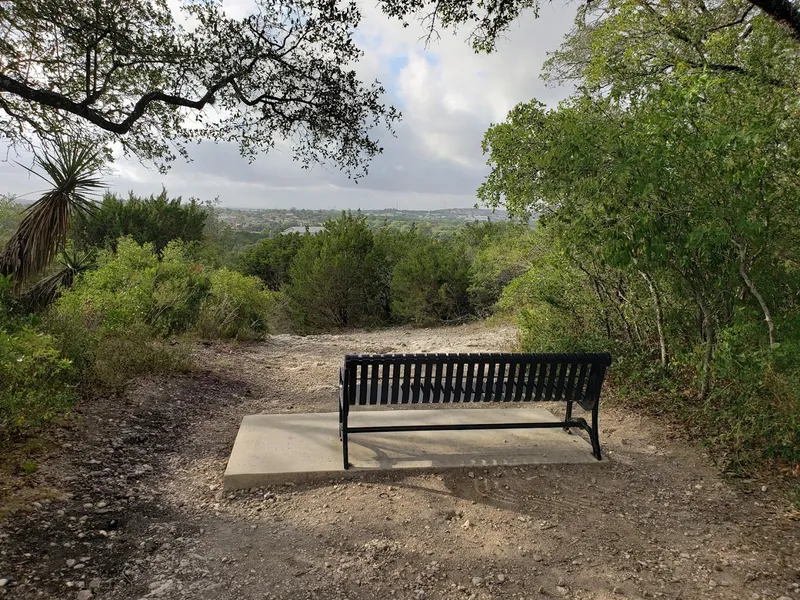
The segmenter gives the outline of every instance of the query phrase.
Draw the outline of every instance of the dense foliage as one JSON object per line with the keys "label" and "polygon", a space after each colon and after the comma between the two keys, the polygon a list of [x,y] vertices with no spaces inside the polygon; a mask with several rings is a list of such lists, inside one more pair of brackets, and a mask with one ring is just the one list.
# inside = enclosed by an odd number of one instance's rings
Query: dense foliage
{"label": "dense foliage", "polygon": [[77,399],[75,388],[76,378],[71,362],[60,353],[52,336],[39,330],[36,319],[21,316],[10,294],[13,284],[10,278],[0,276],[0,442],[10,434],[31,431],[69,409]]}
{"label": "dense foliage", "polygon": [[141,245],[129,238],[121,238],[116,252],[106,251],[100,255],[98,268],[81,276],[72,288],[63,292],[47,316],[47,326],[56,336],[64,353],[88,380],[118,386],[138,372],[173,368],[175,362],[169,338],[194,331],[211,338],[250,339],[266,333],[271,298],[259,281],[224,269],[207,273],[203,265],[193,262],[181,242],[174,241],[167,245],[160,257],[149,244]]}
{"label": "dense foliage", "polygon": [[464,226],[454,236],[438,239],[413,227],[405,231],[386,226],[373,231],[362,214],[343,213],[339,218],[329,220],[319,234],[284,234],[260,242],[242,252],[239,264],[244,273],[261,277],[269,288],[285,294],[288,313],[294,328],[300,331],[323,330],[327,328],[358,327],[403,323],[426,325],[460,321],[490,314],[504,285],[526,268],[525,247],[532,239],[527,226],[487,222]]}
{"label": "dense foliage", "polygon": [[381,299],[382,271],[385,267],[380,250],[376,248],[373,235],[367,227],[363,218],[344,213],[341,218],[327,222],[324,231],[314,236],[308,236],[292,262],[290,270],[290,282],[287,292],[292,317],[299,327],[316,329],[328,327],[339,327],[373,325],[381,321],[382,306]]}
{"label": "dense foliage", "polygon": [[165,189],[158,196],[139,197],[131,193],[126,200],[112,193],[105,194],[101,203],[90,212],[83,215],[74,225],[72,235],[76,247],[104,249],[113,248],[121,237],[130,237],[139,244],[150,243],[159,254],[171,240],[180,240],[187,242],[200,241],[203,236],[210,213],[210,207],[193,199],[183,202],[181,198],[169,198]]}
{"label": "dense foliage", "polygon": [[518,307],[525,346],[534,349],[610,349],[622,359],[616,372],[632,397],[651,395],[646,405],[672,412],[704,429],[706,435],[723,443],[736,465],[763,454],[800,460],[800,398],[797,365],[800,274],[798,193],[800,166],[800,96],[794,84],[800,47],[771,21],[742,6],[716,5],[702,15],[694,6],[663,2],[652,11],[640,10],[640,3],[621,0],[597,6],[604,18],[579,25],[549,64],[551,76],[581,79],[582,91],[550,111],[535,100],[513,108],[506,122],[491,127],[483,143],[493,169],[478,193],[490,205],[502,204],[516,215],[538,214],[550,247],[535,258],[531,269],[505,289],[503,303]]}
{"label": "dense foliage", "polygon": [[269,289],[277,291],[290,282],[290,268],[292,263],[303,244],[303,236],[298,233],[290,233],[263,240],[246,249],[241,255],[239,261],[239,268],[245,274],[261,278]]}

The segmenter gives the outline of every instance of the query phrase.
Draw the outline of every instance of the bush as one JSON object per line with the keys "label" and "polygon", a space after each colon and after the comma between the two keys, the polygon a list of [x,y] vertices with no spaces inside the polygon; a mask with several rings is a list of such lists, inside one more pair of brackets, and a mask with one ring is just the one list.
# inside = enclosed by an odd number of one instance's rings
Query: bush
{"label": "bush", "polygon": [[246,275],[259,277],[271,291],[279,291],[290,282],[290,270],[291,264],[303,244],[305,236],[298,233],[290,233],[263,240],[245,250],[239,258],[239,270]]}
{"label": "bush", "polygon": [[387,319],[382,300],[385,296],[384,286],[387,279],[384,273],[386,263],[375,244],[373,235],[368,228],[364,217],[343,212],[340,218],[326,223],[323,231],[306,240],[297,254],[290,269],[291,284],[285,289],[293,322],[301,330],[316,330],[334,327],[371,326]]}
{"label": "bush", "polygon": [[750,322],[727,328],[720,333],[714,368],[716,384],[707,401],[693,412],[692,418],[709,433],[709,438],[725,447],[729,453],[729,461],[733,466],[746,465],[761,456],[780,458],[800,463],[800,365],[797,359],[800,354],[800,324],[782,323],[782,342],[772,349],[763,343],[763,332],[759,324]]}
{"label": "bush", "polygon": [[543,257],[530,271],[515,279],[505,288],[498,304],[499,309],[517,313],[521,348],[528,352],[584,352],[611,351],[613,345],[603,328],[596,299],[586,285],[581,274],[567,263],[560,265],[549,257]]}
{"label": "bush", "polygon": [[418,236],[416,243],[412,245],[407,254],[395,266],[391,282],[392,312],[398,319],[410,321],[418,325],[428,325],[462,318],[470,314],[470,306],[467,291],[469,284],[469,263],[462,249],[451,242],[442,242],[428,237]]}
{"label": "bush", "polygon": [[211,288],[201,304],[197,324],[197,330],[202,337],[209,338],[248,340],[260,338],[268,332],[268,322],[276,306],[275,295],[265,290],[262,281],[256,277],[248,276],[226,269],[221,269],[213,272],[210,277]]}
{"label": "bush", "polygon": [[71,362],[64,358],[57,348],[52,337],[37,331],[32,326],[24,326],[13,333],[0,329],[0,438],[27,432],[66,412],[77,400]]}
{"label": "bush", "polygon": [[180,243],[173,243],[164,248],[163,257],[160,262],[151,245],[141,246],[129,238],[119,240],[117,253],[107,251],[101,254],[97,270],[80,275],[71,289],[65,290],[52,308],[47,318],[47,326],[56,337],[63,354],[71,359],[83,379],[97,384],[118,387],[134,375],[146,372],[164,372],[185,366],[185,353],[180,345],[167,343],[162,337],[188,331],[194,326],[200,306],[211,285],[201,266],[190,263]]}
{"label": "bush", "polygon": [[77,398],[74,383],[74,372],[70,361],[65,359],[59,351],[53,338],[36,330],[34,320],[17,316],[12,313],[12,303],[9,293],[12,287],[10,278],[0,277],[0,439],[29,432],[69,410]]}
{"label": "bush", "polygon": [[158,196],[138,197],[131,192],[127,201],[112,193],[106,194],[97,209],[78,220],[73,228],[73,236],[76,246],[80,248],[87,247],[109,249],[115,249],[118,239],[129,237],[140,244],[151,244],[158,254],[172,241],[179,240],[187,243],[201,240],[210,214],[209,208],[195,199],[184,202],[179,198],[169,199],[165,189]]}
{"label": "bush", "polygon": [[473,249],[474,255],[471,266],[469,293],[471,303],[476,313],[485,316],[491,313],[502,294],[504,288],[514,279],[522,275],[532,266],[534,258],[545,250],[541,247],[545,242],[542,235],[538,235],[526,225],[500,224],[490,222],[485,224],[471,225],[466,228],[463,236]]}

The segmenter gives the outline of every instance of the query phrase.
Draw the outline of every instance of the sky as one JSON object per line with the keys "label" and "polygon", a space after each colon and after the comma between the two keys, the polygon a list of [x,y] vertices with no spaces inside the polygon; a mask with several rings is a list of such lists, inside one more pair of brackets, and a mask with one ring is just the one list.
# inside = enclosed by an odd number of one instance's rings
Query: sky
{"label": "sky", "polygon": [[[538,19],[527,13],[513,25],[492,55],[475,54],[467,40],[467,32],[441,31],[441,38],[425,47],[422,27],[414,22],[407,28],[383,15],[372,0],[358,0],[364,18],[354,36],[365,54],[356,69],[365,81],[379,80],[387,90],[386,101],[403,111],[403,121],[396,126],[396,138],[385,131],[377,131],[385,153],[372,160],[368,175],[356,184],[329,166],[305,170],[288,155],[278,150],[258,157],[252,164],[240,157],[234,145],[206,143],[189,147],[191,162],[176,163],[166,176],[133,160],[118,159],[106,181],[110,189],[126,195],[128,191],[148,195],[166,188],[171,196],[197,197],[203,200],[218,198],[223,206],[246,208],[378,209],[382,208],[433,209],[475,206],[477,189],[489,170],[480,147],[483,135],[490,124],[500,122],[515,104],[535,98],[552,107],[569,94],[570,89],[548,87],[540,78],[541,67],[548,53],[557,48],[572,25],[577,3],[543,2]],[[43,185],[11,161],[0,162],[0,191],[30,198]],[[229,13],[247,13],[250,0],[226,0]]]}

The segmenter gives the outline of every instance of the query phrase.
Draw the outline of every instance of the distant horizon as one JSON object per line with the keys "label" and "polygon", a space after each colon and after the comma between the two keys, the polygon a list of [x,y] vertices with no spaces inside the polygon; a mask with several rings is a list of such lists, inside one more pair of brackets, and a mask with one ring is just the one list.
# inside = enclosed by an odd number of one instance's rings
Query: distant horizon
{"label": "distant horizon", "polygon": [[350,211],[397,212],[438,212],[460,210],[482,211],[496,213],[500,212],[507,213],[506,209],[502,208],[493,209],[485,207],[467,206],[462,206],[435,208],[396,208],[376,207],[372,208],[358,207],[354,208],[348,207],[337,207],[321,208],[299,207],[282,208],[241,206],[227,205],[220,203],[220,207],[232,210],[251,211],[265,210],[284,211],[313,211],[317,212],[332,211]]}

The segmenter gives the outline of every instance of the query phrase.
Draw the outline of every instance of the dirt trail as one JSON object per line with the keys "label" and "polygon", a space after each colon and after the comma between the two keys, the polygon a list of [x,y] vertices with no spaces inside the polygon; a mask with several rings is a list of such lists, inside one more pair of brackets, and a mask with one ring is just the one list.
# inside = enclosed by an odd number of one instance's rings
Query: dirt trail
{"label": "dirt trail", "polygon": [[508,348],[514,337],[513,328],[478,324],[425,330],[402,329],[304,337],[279,335],[260,345],[198,347],[199,369],[193,374],[140,381],[121,399],[102,399],[83,405],[79,420],[53,434],[62,449],[43,462],[32,480],[43,493],[0,527],[0,598],[112,599],[173,598],[237,600],[294,599],[443,599],[464,600],[558,598],[591,599],[631,598],[800,600],[800,523],[785,497],[763,482],[733,482],[723,479],[700,449],[670,437],[648,420],[604,405],[601,409],[601,441],[610,464],[450,470],[422,475],[372,475],[353,480],[276,487],[233,494],[221,492],[222,473],[242,415],[258,412],[334,411],[338,366],[347,352],[495,351]]}

